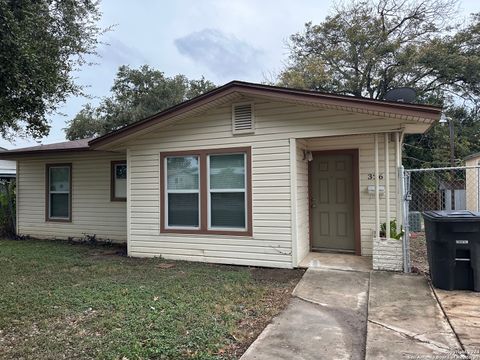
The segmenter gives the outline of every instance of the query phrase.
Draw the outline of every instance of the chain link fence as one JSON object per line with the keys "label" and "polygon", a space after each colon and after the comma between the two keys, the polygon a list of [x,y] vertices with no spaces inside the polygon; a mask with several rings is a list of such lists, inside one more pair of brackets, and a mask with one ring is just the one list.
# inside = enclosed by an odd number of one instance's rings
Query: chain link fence
{"label": "chain link fence", "polygon": [[421,212],[432,210],[463,210],[480,211],[480,166],[473,167],[457,167],[403,170],[404,186],[404,224],[406,232],[405,245],[411,250],[405,255],[413,258],[407,259],[408,263],[415,267],[425,267],[418,270],[428,271],[428,265],[421,263],[425,244],[424,222]]}

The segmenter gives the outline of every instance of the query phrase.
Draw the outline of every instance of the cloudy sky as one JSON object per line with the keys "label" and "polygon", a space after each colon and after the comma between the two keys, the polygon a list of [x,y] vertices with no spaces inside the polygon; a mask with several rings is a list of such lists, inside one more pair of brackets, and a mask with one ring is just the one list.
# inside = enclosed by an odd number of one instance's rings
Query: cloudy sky
{"label": "cloudy sky", "polygon": [[[98,103],[100,98],[107,95],[119,66],[125,64],[135,67],[146,64],[161,70],[168,76],[183,74],[190,78],[199,78],[203,76],[219,85],[235,79],[260,82],[279,71],[287,56],[286,41],[291,34],[302,30],[305,22],[319,23],[331,10],[332,0],[181,0],[171,1],[149,0],[102,0],[101,7],[103,13],[102,26],[116,26],[102,38],[109,45],[103,45],[97,50],[101,56],[95,60],[98,64],[84,69],[77,74],[79,83],[88,86],[87,91],[94,99],[72,98],[58,111],[64,114],[51,116],[52,129],[49,136],[40,141],[45,144],[65,140],[63,129],[66,121],[72,118],[86,102]],[[10,148],[36,145],[35,141],[27,139],[16,139],[13,143],[0,139],[0,146]],[[461,13],[466,14],[480,10],[475,0],[463,0],[461,6]]]}

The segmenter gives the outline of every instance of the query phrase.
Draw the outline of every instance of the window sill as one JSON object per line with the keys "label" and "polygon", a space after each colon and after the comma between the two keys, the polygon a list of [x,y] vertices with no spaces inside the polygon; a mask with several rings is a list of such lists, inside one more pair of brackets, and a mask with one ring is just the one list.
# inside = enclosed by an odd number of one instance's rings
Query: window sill
{"label": "window sill", "polygon": [[72,221],[73,220],[69,219],[53,218],[48,218],[47,217],[46,222],[58,222],[67,223],[71,223]]}
{"label": "window sill", "polygon": [[198,230],[176,229],[161,229],[160,235],[166,234],[181,235],[206,235],[219,236],[223,235],[224,236],[230,236],[241,237],[252,238],[253,234],[249,231],[240,231],[210,230],[204,231],[206,230]]}

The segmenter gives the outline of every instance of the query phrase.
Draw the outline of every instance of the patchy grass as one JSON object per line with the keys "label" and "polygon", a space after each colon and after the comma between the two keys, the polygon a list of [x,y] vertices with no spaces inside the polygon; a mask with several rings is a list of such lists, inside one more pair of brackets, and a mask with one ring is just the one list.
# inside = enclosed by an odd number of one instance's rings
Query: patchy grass
{"label": "patchy grass", "polygon": [[106,248],[49,241],[14,241],[0,240],[0,356],[4,359],[55,359],[68,358],[131,359],[237,359],[264,327],[288,302],[291,291],[302,275],[302,271],[262,269],[149,259],[135,259],[118,256],[115,248]]}

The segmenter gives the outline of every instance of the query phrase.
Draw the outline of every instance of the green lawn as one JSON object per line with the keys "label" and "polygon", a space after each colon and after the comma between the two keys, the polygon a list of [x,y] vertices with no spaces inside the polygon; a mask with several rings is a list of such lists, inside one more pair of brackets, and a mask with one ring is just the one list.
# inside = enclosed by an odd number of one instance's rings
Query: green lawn
{"label": "green lawn", "polygon": [[0,359],[55,359],[66,358],[137,359],[237,359],[269,321],[286,305],[289,295],[302,273],[291,270],[274,270],[170,261],[159,259],[134,259],[116,255],[118,248],[69,244],[58,241],[14,241],[0,240]]}

